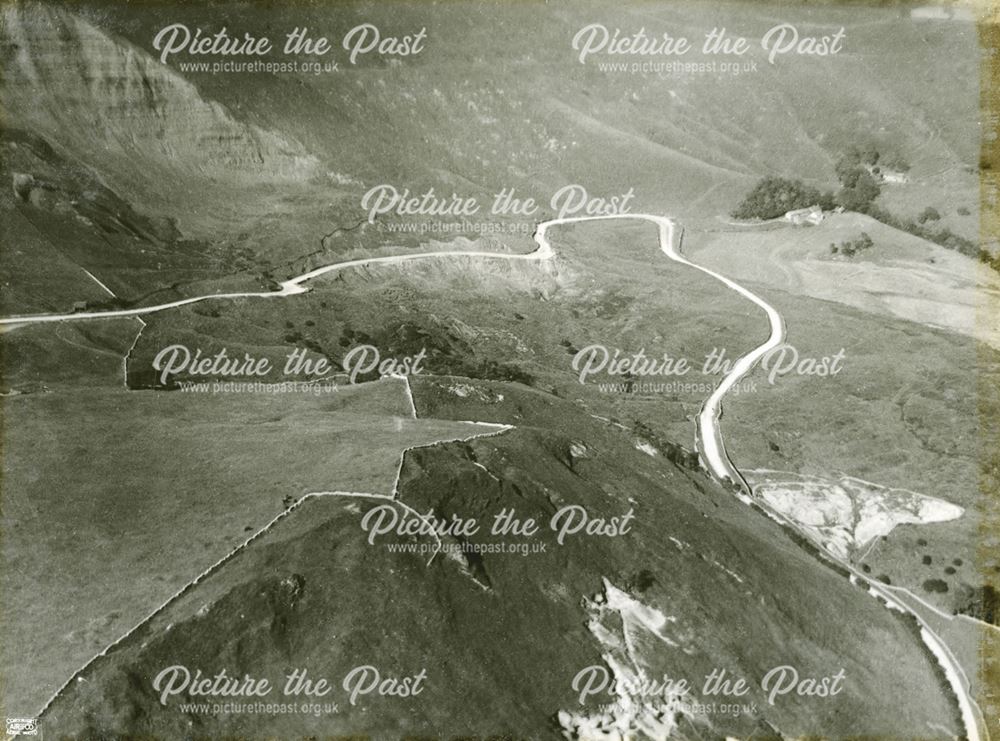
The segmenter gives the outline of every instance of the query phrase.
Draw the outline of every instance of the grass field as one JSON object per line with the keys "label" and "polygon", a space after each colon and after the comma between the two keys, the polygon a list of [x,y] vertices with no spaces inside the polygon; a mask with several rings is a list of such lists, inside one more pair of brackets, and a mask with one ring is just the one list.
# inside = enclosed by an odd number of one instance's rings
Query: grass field
{"label": "grass field", "polygon": [[[725,274],[793,294],[832,301],[861,309],[877,317],[896,318],[966,334],[1000,349],[1000,327],[988,319],[1000,312],[1000,275],[972,259],[856,213],[832,214],[816,227],[717,228],[713,231],[690,230],[684,244],[692,258]],[[856,239],[862,233],[869,234],[875,245],[851,258],[831,253],[830,245]]]}
{"label": "grass field", "polygon": [[[997,352],[964,336],[828,302],[819,302],[760,285],[759,289],[786,317],[789,341],[803,357],[820,357],[844,349],[843,371],[832,377],[785,375],[769,386],[763,369],[753,373],[763,391],[727,400],[723,425],[729,451],[738,465],[788,470],[821,476],[854,475],[885,486],[901,487],[949,501],[965,508],[966,514],[958,520],[924,526],[902,526],[872,548],[868,562],[874,574],[886,573],[894,584],[906,585],[948,610],[966,585],[996,583],[998,562],[984,550],[990,530],[983,525],[995,519],[995,482],[990,475],[990,459],[981,448],[996,439],[996,396],[979,391],[996,385],[1000,368]],[[950,593],[927,594],[920,585],[931,577],[946,579],[951,586]],[[963,562],[952,575],[944,575],[941,569],[957,558]],[[930,569],[921,562],[923,554],[943,561]],[[930,545],[917,548],[920,538]]]}
{"label": "grass field", "polygon": [[6,707],[8,714],[31,715],[72,672],[203,569],[217,560],[304,493],[331,490],[390,493],[402,448],[473,434],[476,428],[454,422],[412,419],[401,380],[389,380],[342,390],[330,395],[193,394],[94,390],[25,395],[4,400],[4,556]]}

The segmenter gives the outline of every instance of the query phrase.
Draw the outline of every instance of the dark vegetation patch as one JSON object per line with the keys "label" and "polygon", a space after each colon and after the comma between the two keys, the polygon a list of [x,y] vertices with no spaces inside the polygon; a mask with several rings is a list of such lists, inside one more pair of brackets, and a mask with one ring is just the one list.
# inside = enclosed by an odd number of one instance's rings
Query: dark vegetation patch
{"label": "dark vegetation patch", "polygon": [[[476,349],[470,341],[458,335],[454,330],[429,323],[399,322],[368,332],[344,326],[338,344],[346,350],[359,345],[372,345],[377,348],[383,358],[408,356],[413,357],[424,351],[425,357],[420,367],[426,372],[438,375],[451,375],[486,380],[515,382],[530,386],[534,385],[536,378],[517,364],[478,355]],[[375,380],[379,375],[378,368],[358,376],[357,381]]]}
{"label": "dark vegetation patch", "polygon": [[922,586],[925,591],[932,593],[944,593],[948,592],[949,588],[946,582],[940,579],[928,579],[923,582]]}
{"label": "dark vegetation patch", "polygon": [[736,219],[771,219],[779,217],[792,210],[818,205],[826,212],[837,207],[865,214],[883,223],[946,248],[977,259],[995,270],[1000,271],[1000,254],[994,255],[972,241],[936,224],[942,216],[933,206],[927,206],[915,219],[899,216],[876,204],[881,188],[882,176],[889,170],[904,172],[910,168],[902,159],[888,157],[873,146],[850,147],[838,161],[835,168],[840,185],[838,190],[823,190],[804,184],[802,180],[770,176],[764,178],[757,183],[730,214]]}
{"label": "dark vegetation patch", "polygon": [[842,254],[848,257],[852,257],[858,253],[870,249],[874,243],[870,236],[865,232],[861,232],[860,236],[853,240],[847,240],[843,241],[838,244],[830,243],[830,252],[833,254]]}
{"label": "dark vegetation patch", "polygon": [[983,621],[993,625],[1000,625],[1000,595],[992,585],[987,584],[976,588],[965,586],[961,588],[960,602],[956,610],[957,614],[963,614]]}

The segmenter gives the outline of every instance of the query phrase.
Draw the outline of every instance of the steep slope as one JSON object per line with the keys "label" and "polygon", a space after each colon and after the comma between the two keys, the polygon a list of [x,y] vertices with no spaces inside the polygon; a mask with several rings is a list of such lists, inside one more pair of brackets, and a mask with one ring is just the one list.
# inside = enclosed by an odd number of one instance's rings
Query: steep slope
{"label": "steep slope", "polygon": [[[635,721],[602,692],[578,700],[573,677],[589,667],[614,668],[624,655],[642,677],[690,679],[692,703],[717,701],[716,711],[670,709],[662,696],[645,697],[652,713],[687,737],[749,736],[755,733],[928,736],[954,727],[948,694],[909,624],[804,552],[765,517],[750,512],[703,476],[634,450],[628,437],[550,397],[508,385],[432,378],[414,388],[418,410],[440,416],[518,418],[527,426],[501,437],[409,453],[403,471],[401,501],[444,520],[477,518],[485,531],[464,538],[443,537],[444,546],[466,550],[438,556],[427,565],[432,540],[384,534],[368,540],[361,524],[375,502],[335,500],[311,503],[257,547],[240,556],[73,684],[42,720],[72,735],[129,734],[278,736],[324,734],[557,737],[585,717],[608,710],[619,725]],[[178,664],[213,675],[268,677],[277,685],[267,702],[305,702],[306,697],[281,697],[282,677],[297,667],[308,667],[311,679],[327,678],[334,687],[319,703],[337,703],[337,712],[303,709],[273,714],[184,710],[185,691],[161,699],[151,683],[162,670]],[[841,691],[831,698],[776,695],[772,706],[758,684],[769,670],[791,665],[804,677],[845,673]],[[634,514],[632,529],[619,536],[567,535],[561,546],[547,523],[565,505],[582,506],[593,519]],[[353,702],[342,681],[357,666],[376,666],[381,678],[423,675],[422,692],[410,697],[382,696],[367,680]],[[702,695],[704,676],[716,668],[747,678],[752,688],[736,712],[718,710],[725,698]],[[504,508],[541,523],[536,536],[488,536],[485,529]],[[468,554],[470,542],[486,546],[545,544],[545,552]],[[423,546],[423,553],[393,551],[392,544]],[[472,390],[460,395],[449,390],[459,381]]]}
{"label": "steep slope", "polygon": [[[7,11],[6,58],[15,73],[3,98],[20,109],[16,120],[30,120],[63,143],[144,189],[123,162],[148,161],[166,174],[180,172],[195,195],[217,204],[218,215],[189,200],[182,224],[192,229],[211,217],[217,225],[234,206],[203,191],[200,176],[209,176],[228,188],[232,180],[291,183],[306,179],[324,195],[294,190],[279,199],[265,190],[245,189],[261,208],[244,213],[283,213],[313,225],[313,239],[346,222],[344,208],[359,214],[358,201],[368,187],[387,182],[419,192],[428,187],[487,199],[502,187],[514,187],[546,204],[554,189],[578,181],[602,196],[635,187],[637,209],[667,204],[683,218],[724,212],[753,177],[775,172],[825,184],[834,181],[833,165],[848,143],[869,139],[912,163],[914,180],[933,190],[933,173],[976,164],[976,53],[966,39],[971,25],[917,25],[890,9],[838,10],[785,7],[771,15],[766,8],[700,2],[657,8],[625,8],[612,14],[595,3],[568,8],[528,2],[514,7],[482,7],[458,14],[443,6],[346,3],[334,14],[307,5],[297,8],[295,22],[338,42],[353,25],[370,22],[395,35],[427,28],[428,42],[420,55],[395,59],[369,53],[351,64],[338,46],[326,61],[338,61],[340,68],[330,73],[233,74],[179,70],[183,53],[163,64],[152,56],[155,33],[176,19],[166,7],[133,7],[91,2],[72,14],[37,5],[17,5]],[[575,31],[597,21],[609,28],[665,30],[697,40],[710,28],[725,26],[751,40],[756,71],[739,74],[648,74],[602,70],[595,57],[580,65],[571,44]],[[805,28],[843,23],[849,43],[840,57],[783,59],[771,66],[757,43],[770,23],[789,22]],[[228,28],[281,40],[290,22],[282,10],[236,4],[227,9]],[[216,29],[212,8],[190,8],[183,19],[190,28]],[[892,71],[902,55],[915,73],[903,79]],[[938,91],[932,103],[915,84],[916,79]],[[944,58],[916,53],[926,47],[950,50]],[[686,62],[712,61],[698,50]],[[63,69],[52,61],[64,57],[77,60]],[[309,57],[275,54],[272,58],[306,61]],[[976,183],[964,180],[956,186],[971,193]],[[165,187],[160,195],[176,200],[178,194]]]}
{"label": "steep slope", "polygon": [[79,371],[74,390],[22,395],[4,400],[4,450],[3,571],[0,582],[5,597],[3,658],[5,684],[4,707],[10,716],[36,712],[70,674],[124,634],[167,599],[306,494],[337,489],[387,495],[392,489],[402,449],[492,431],[449,420],[411,419],[404,383],[396,378],[317,396],[306,392],[291,394],[130,393],[121,388],[92,389]]}
{"label": "steep slope", "polygon": [[[112,38],[77,15],[55,6],[35,3],[13,3],[3,8],[1,47],[5,79],[0,100],[10,116],[8,124],[39,131],[72,151],[99,151],[102,164],[114,179],[168,196],[185,178],[213,178],[240,184],[250,179],[273,182],[302,180],[310,175],[317,163],[297,143],[278,134],[237,120],[221,104],[203,99],[193,85],[140,50]],[[150,170],[161,177],[151,180]]]}
{"label": "steep slope", "polygon": [[234,273],[231,284],[263,288],[267,283],[261,274],[265,269],[242,245],[225,240],[213,243],[182,238],[175,217],[142,213],[115,191],[105,185],[99,175],[37,135],[9,127],[0,132],[0,144],[3,148],[0,177],[7,186],[0,191],[5,249],[0,252],[0,263],[7,278],[0,291],[4,315],[56,312],[65,313],[84,307],[94,310],[127,307],[143,300],[154,302],[184,291],[197,292],[201,282]]}

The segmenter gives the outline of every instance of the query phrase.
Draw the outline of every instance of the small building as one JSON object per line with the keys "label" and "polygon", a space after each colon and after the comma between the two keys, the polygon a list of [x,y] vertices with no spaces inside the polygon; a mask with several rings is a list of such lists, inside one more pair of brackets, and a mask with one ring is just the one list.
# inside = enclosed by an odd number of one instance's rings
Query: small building
{"label": "small building", "polygon": [[818,225],[823,221],[824,215],[822,209],[817,205],[813,205],[809,207],[786,212],[784,219],[794,225]]}
{"label": "small building", "polygon": [[909,176],[903,171],[871,165],[866,165],[867,172],[878,182],[884,184],[904,184],[909,182]]}
{"label": "small building", "polygon": [[944,6],[928,5],[926,6],[912,8],[910,11],[910,19],[919,21],[926,20],[949,21],[947,20],[972,22],[975,21],[975,15],[971,8],[959,7],[952,5]]}
{"label": "small building", "polygon": [[881,179],[884,183],[895,184],[904,184],[909,182],[909,178],[906,173],[889,170],[883,170],[881,173]]}

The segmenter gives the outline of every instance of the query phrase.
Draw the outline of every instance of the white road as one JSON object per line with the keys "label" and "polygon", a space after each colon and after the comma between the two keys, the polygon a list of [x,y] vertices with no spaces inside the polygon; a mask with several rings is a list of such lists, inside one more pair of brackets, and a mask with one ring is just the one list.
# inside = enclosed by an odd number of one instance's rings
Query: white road
{"label": "white road", "polygon": [[[751,502],[749,486],[726,452],[720,425],[723,398],[766,354],[783,343],[786,335],[783,318],[776,309],[759,296],[723,275],[688,260],[680,251],[679,228],[667,217],[649,214],[625,214],[601,216],[570,217],[540,222],[534,235],[538,248],[530,253],[508,254],[486,251],[447,251],[355,259],[326,265],[282,282],[278,291],[210,294],[147,307],[96,312],[83,312],[0,318],[0,325],[12,329],[36,323],[94,320],[140,316],[213,299],[287,297],[308,292],[304,283],[328,273],[354,267],[382,264],[397,264],[417,260],[459,256],[514,260],[545,260],[556,254],[547,238],[547,230],[554,226],[604,220],[637,220],[649,222],[657,226],[661,251],[671,260],[709,275],[762,309],[769,322],[769,335],[763,342],[738,359],[703,404],[698,416],[696,439],[702,463],[719,482],[727,482],[738,487],[744,502]],[[970,741],[988,741],[989,737],[975,703],[961,680],[963,671],[945,644],[915,612],[893,600],[883,586],[852,570],[855,576],[868,584],[871,593],[881,596],[890,606],[910,614],[920,623],[922,639],[942,666],[959,703],[966,737]],[[770,512],[772,518],[785,521],[778,513]]]}
{"label": "white road", "polygon": [[713,392],[704,402],[699,413],[697,429],[697,447],[703,463],[718,480],[730,482],[740,488],[744,499],[749,499],[750,488],[726,452],[721,431],[722,401],[725,395],[769,352],[783,343],[785,338],[785,328],[783,319],[777,310],[757,295],[723,275],[688,260],[680,251],[680,230],[670,218],[648,214],[627,214],[623,215],[572,217],[541,222],[534,237],[541,249],[552,254],[552,248],[547,239],[546,232],[552,226],[598,220],[625,219],[641,220],[653,223],[658,229],[660,249],[669,259],[711,276],[761,308],[767,317],[770,330],[766,340],[738,359]]}
{"label": "white road", "polygon": [[457,251],[418,253],[392,256],[363,258],[329,264],[292,278],[280,283],[278,291],[217,293],[191,297],[161,304],[128,309],[101,311],[17,316],[0,319],[0,326],[17,327],[40,323],[68,321],[97,320],[126,317],[142,316],[209,300],[249,298],[280,298],[305,293],[310,290],[302,284],[325,274],[349,268],[381,264],[396,264],[416,260],[457,256],[488,257],[515,260],[542,260],[552,256],[551,250],[539,249],[527,254],[509,254],[486,251]]}
{"label": "white road", "polygon": [[698,434],[698,447],[704,463],[717,478],[730,481],[744,490],[744,496],[749,496],[749,487],[726,453],[719,425],[723,396],[772,349],[784,341],[784,326],[780,314],[760,297],[720,274],[689,261],[679,251],[679,231],[671,219],[661,216],[646,214],[620,215],[576,217],[549,220],[539,224],[534,235],[538,248],[530,253],[510,254],[476,250],[414,253],[394,256],[363,258],[339,262],[320,267],[282,282],[278,291],[221,293],[197,296],[151,306],[116,310],[21,316],[0,319],[0,325],[12,329],[33,324],[55,322],[95,320],[142,316],[209,300],[247,298],[276,298],[302,294],[309,290],[304,284],[325,274],[350,268],[458,256],[513,260],[546,260],[556,254],[546,236],[549,227],[582,222],[618,219],[630,219],[650,222],[658,228],[660,248],[669,259],[710,275],[763,309],[769,320],[771,331],[767,340],[739,359],[704,403],[699,415]]}

